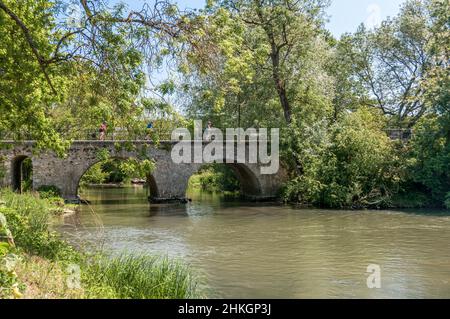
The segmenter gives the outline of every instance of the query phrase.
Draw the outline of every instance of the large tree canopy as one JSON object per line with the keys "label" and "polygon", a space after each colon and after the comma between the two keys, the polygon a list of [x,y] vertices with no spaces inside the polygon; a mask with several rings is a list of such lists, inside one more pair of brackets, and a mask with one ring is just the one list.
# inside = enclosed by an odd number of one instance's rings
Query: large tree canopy
{"label": "large tree canopy", "polygon": [[178,11],[177,7],[166,1],[158,1],[153,5],[144,5],[140,12],[130,11],[122,3],[111,7],[104,2],[82,0],[78,1],[18,1],[2,0],[0,4],[0,32],[2,40],[0,44],[0,133],[5,137],[20,139],[29,138],[36,139],[41,147],[50,147],[62,152],[67,145],[63,138],[82,137],[84,129],[94,130],[102,120],[107,121],[111,128],[132,129],[144,111],[146,103],[142,100],[145,83],[145,73],[151,73],[169,53],[173,56],[187,47],[196,48],[190,36],[191,32],[199,23],[192,14]]}

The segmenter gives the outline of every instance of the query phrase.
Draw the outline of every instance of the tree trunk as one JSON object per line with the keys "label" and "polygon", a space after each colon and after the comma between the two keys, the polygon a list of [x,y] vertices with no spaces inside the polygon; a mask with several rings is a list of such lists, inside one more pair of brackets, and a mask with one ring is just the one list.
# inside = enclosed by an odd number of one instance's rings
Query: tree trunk
{"label": "tree trunk", "polygon": [[287,93],[285,85],[285,81],[281,78],[280,69],[279,62],[280,64],[279,57],[279,51],[276,46],[274,42],[272,42],[272,50],[271,55],[273,71],[273,78],[282,108],[284,112],[284,116],[287,124],[289,125],[292,120],[292,114],[289,101],[287,95]]}

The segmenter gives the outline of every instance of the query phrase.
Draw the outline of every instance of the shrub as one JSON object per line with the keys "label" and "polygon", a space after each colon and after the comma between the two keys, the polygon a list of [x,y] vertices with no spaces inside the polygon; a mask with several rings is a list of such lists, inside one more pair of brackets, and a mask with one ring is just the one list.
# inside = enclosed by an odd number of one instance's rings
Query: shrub
{"label": "shrub", "polygon": [[234,192],[239,191],[240,187],[239,181],[229,167],[224,166],[226,165],[214,164],[209,164],[211,165],[206,165],[196,174],[192,176],[189,183],[190,187],[200,189],[204,191],[211,192]]}
{"label": "shrub", "polygon": [[392,206],[399,208],[424,208],[432,206],[432,201],[429,195],[423,192],[418,189],[410,188],[408,187],[407,189],[403,190],[397,194],[393,196],[392,201]]}
{"label": "shrub", "polygon": [[13,297],[16,298],[21,298],[23,292],[25,288],[23,284],[21,284],[17,277],[17,275],[15,271],[18,263],[21,261],[20,257],[14,254],[10,253],[6,255],[0,256],[0,299],[9,298]]}
{"label": "shrub", "polygon": [[443,207],[447,204],[446,197],[450,189],[450,153],[449,124],[444,122],[442,118],[432,117],[422,118],[420,123],[416,126],[414,137],[411,141],[409,159],[409,168],[410,184],[414,183],[423,185],[426,193],[432,199],[433,205]]}
{"label": "shrub", "polygon": [[44,186],[40,186],[37,190],[37,191],[42,199],[47,199],[52,198],[59,197],[61,196],[61,192],[59,188],[55,186],[51,185],[52,186],[45,185]]}
{"label": "shrub", "polygon": [[14,235],[16,245],[28,253],[55,260],[72,260],[78,257],[72,247],[60,239],[56,232],[50,231],[49,227],[51,208],[47,200],[40,199],[38,196],[29,193],[21,194],[16,194],[11,191],[4,190],[0,192],[0,196],[6,203],[6,208],[0,208],[0,212],[5,216],[8,223],[9,228]]}
{"label": "shrub", "polygon": [[382,129],[384,123],[377,121],[377,115],[366,109],[361,109],[356,112],[345,115],[342,119],[329,127],[325,123],[312,128],[302,127],[295,128],[291,134],[295,139],[295,148],[291,150],[301,165],[301,172],[299,176],[294,176],[284,189],[283,196],[286,201],[297,201],[302,203],[335,208],[368,206],[369,207],[381,207],[389,205],[390,196],[398,190],[397,180],[401,168],[397,166],[399,162],[393,144]]}
{"label": "shrub", "polygon": [[88,169],[81,179],[80,184],[82,185],[97,184],[103,184],[109,175],[108,173],[103,171],[102,163],[97,163]]}
{"label": "shrub", "polygon": [[[6,218],[2,212],[0,212],[0,298],[8,298],[11,296],[20,297],[21,295],[19,288],[24,288],[20,285],[15,272],[17,263],[21,260],[19,257],[13,253],[14,251],[14,242],[12,234],[8,226]],[[1,209],[4,211],[6,209]]]}

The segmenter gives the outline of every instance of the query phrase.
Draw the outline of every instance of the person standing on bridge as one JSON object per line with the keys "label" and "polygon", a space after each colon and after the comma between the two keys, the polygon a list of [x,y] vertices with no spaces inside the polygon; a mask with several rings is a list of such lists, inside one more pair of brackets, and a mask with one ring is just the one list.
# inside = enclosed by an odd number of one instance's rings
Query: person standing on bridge
{"label": "person standing on bridge", "polygon": [[99,137],[100,140],[104,141],[106,137],[107,127],[106,123],[104,120],[99,129],[100,134]]}
{"label": "person standing on bridge", "polygon": [[213,125],[212,123],[209,119],[206,129],[204,131],[204,140],[209,141],[211,141],[212,140],[213,132],[212,133]]}
{"label": "person standing on bridge", "polygon": [[154,128],[154,126],[153,121],[149,121],[146,126],[145,133],[145,139],[149,140],[153,140],[154,136],[153,132]]}

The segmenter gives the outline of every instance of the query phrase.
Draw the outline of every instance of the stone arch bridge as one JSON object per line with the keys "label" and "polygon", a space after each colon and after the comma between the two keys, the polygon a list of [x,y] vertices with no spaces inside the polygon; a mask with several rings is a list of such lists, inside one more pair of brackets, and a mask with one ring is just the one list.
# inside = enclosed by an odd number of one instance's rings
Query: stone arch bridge
{"label": "stone arch bridge", "polygon": [[[30,158],[32,163],[33,171],[33,189],[37,189],[42,186],[57,186],[65,200],[69,202],[79,202],[78,191],[80,179],[89,168],[100,161],[99,152],[108,151],[110,158],[124,159],[144,157],[153,159],[156,164],[156,169],[148,178],[151,197],[154,201],[159,202],[178,200],[184,200],[189,178],[200,169],[203,164],[191,163],[176,164],[172,161],[171,152],[175,142],[160,142],[157,146],[153,142],[145,141],[77,141],[73,142],[65,157],[59,157],[51,151],[34,151],[34,141],[16,142],[3,140],[0,144],[0,164],[3,168],[4,173],[0,176],[0,186],[9,186],[16,190],[20,190],[22,164],[25,159]],[[285,171],[281,168],[275,175],[261,175],[262,164],[237,163],[236,155],[234,159],[228,159],[226,164],[232,168],[240,182],[242,195],[257,200],[264,200],[276,197],[281,185],[286,179]],[[247,142],[245,146],[248,155],[249,147]],[[204,148],[207,143],[200,142]],[[224,154],[226,154],[226,148],[224,144]]]}

